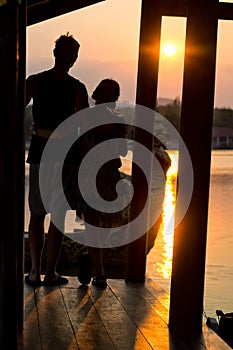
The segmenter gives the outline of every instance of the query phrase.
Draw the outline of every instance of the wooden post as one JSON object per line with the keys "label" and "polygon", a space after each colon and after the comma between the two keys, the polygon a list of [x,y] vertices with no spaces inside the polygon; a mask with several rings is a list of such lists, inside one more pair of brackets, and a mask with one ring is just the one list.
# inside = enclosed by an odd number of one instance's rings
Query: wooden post
{"label": "wooden post", "polygon": [[[159,54],[161,23],[161,17],[159,9],[156,5],[155,1],[147,0],[142,0],[141,21],[140,37],[139,56],[138,70],[137,89],[136,103],[154,110],[156,105],[158,72]],[[128,256],[126,274],[126,281],[138,281],[142,282],[145,280],[147,236],[145,233],[143,236],[129,245],[128,250]],[[138,216],[142,209],[142,205],[148,195],[147,187],[143,186],[142,174],[138,168],[133,163],[132,172],[132,180],[136,195],[136,199],[131,208],[130,218],[134,218]],[[151,150],[152,148],[152,135],[151,138],[149,136],[137,129],[135,135],[135,140],[142,144],[143,144]],[[142,117],[136,113],[136,119]],[[154,126],[151,122],[151,130],[153,130]]]}
{"label": "wooden post", "polygon": [[[174,243],[172,276],[171,285],[170,316],[169,325],[172,330],[180,330],[201,331],[202,327],[203,298],[205,266],[206,240],[208,212],[209,186],[211,153],[211,142],[214,96],[217,26],[217,0],[189,0],[188,11],[185,60],[181,120],[181,135],[190,153],[194,172],[194,183],[193,194],[190,205],[184,218],[175,231]],[[184,161],[181,156],[179,163],[179,172],[185,172]]]}
{"label": "wooden post", "polygon": [[26,26],[22,21],[23,17],[22,12],[26,5],[22,2],[15,0],[9,0],[0,6],[0,93],[1,122],[0,135],[0,206],[1,216],[0,241],[0,349],[18,349],[20,336],[22,331],[23,297],[23,282],[22,278],[23,274],[22,265],[23,254],[22,247],[23,242],[24,198],[24,169],[23,126],[23,106],[24,84],[22,83],[24,74],[25,55],[21,56],[25,41],[24,34],[24,30],[20,30],[19,26]]}
{"label": "wooden post", "polygon": [[24,282],[24,214],[25,210],[24,206],[25,200],[24,198],[25,194],[25,137],[24,133],[25,99],[25,78],[26,74],[25,70],[26,62],[26,0],[21,0],[21,6],[19,6],[18,27],[18,49],[19,55],[18,64],[17,99],[16,122],[16,128],[17,132],[16,139],[18,155],[17,156],[17,167],[18,171],[17,182],[17,251],[17,293],[18,327],[18,333],[20,337],[23,331],[24,301],[24,290],[23,286]]}

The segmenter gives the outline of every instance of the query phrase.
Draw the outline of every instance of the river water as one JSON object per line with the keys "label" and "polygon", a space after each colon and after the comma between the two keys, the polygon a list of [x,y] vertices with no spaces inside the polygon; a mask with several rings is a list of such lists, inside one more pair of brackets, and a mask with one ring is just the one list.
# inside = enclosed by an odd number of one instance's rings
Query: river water
{"label": "river water", "polygon": [[[207,316],[216,317],[216,309],[221,309],[225,312],[233,312],[233,210],[233,150],[217,150],[212,152],[211,173],[208,226],[206,266],[204,303],[204,309]],[[173,231],[166,235],[164,228],[166,224],[166,219],[170,217],[175,205],[175,201],[176,181],[174,181],[176,174],[175,164],[173,164],[168,174],[166,185],[163,212],[163,219],[154,246],[148,255],[147,260],[147,277],[152,279],[169,293],[170,287],[170,283],[172,262],[173,240]],[[27,230],[28,224],[28,207],[27,203],[28,183],[28,176],[26,176],[25,202],[25,230]],[[71,212],[67,222],[73,221]],[[26,166],[26,175],[28,174],[28,166]],[[127,168],[128,161],[124,164]],[[67,231],[71,231],[68,226]],[[47,219],[46,225],[49,223]]]}
{"label": "river water", "polygon": [[[233,214],[233,150],[212,151],[210,188],[207,242],[206,268],[205,279],[204,309],[207,316],[216,317],[216,310],[221,309],[225,312],[233,312]],[[173,234],[169,235],[164,234],[162,226],[158,234],[154,247],[149,254],[147,261],[147,277],[152,278],[168,292],[170,289],[170,282],[172,262]],[[166,212],[166,206],[172,206],[175,191],[174,184],[171,180],[171,176],[168,173],[167,186],[165,197],[165,205],[164,209]]]}

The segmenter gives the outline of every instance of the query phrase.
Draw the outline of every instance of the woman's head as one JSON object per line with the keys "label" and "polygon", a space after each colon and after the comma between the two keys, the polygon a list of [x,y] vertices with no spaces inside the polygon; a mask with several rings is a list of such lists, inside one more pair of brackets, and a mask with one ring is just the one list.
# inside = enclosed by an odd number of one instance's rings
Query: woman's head
{"label": "woman's head", "polygon": [[94,91],[92,95],[92,100],[93,98],[96,102],[96,104],[112,102],[116,102],[120,94],[120,87],[118,83],[115,80],[111,79],[103,79],[98,85]]}

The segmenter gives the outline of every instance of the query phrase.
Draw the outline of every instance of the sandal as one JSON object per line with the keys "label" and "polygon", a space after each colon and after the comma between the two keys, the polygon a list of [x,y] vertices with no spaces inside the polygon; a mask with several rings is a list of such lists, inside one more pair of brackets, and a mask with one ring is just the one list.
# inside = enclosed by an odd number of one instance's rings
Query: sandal
{"label": "sandal", "polygon": [[68,282],[68,279],[59,275],[58,276],[55,280],[49,281],[45,281],[44,279],[43,284],[43,285],[48,287],[49,286],[54,286],[68,284],[69,280]]}
{"label": "sandal", "polygon": [[91,260],[90,256],[86,253],[85,253],[81,255],[78,261],[79,268],[78,266],[78,272],[77,276],[80,283],[86,285],[90,283],[91,279]]}
{"label": "sandal", "polygon": [[105,276],[98,276],[94,277],[92,281],[92,285],[94,285],[96,287],[105,289],[107,286],[107,280]]}
{"label": "sandal", "polygon": [[31,280],[29,276],[29,274],[25,276],[25,283],[30,286],[35,288],[40,286],[42,285],[42,281],[41,280],[35,281]]}

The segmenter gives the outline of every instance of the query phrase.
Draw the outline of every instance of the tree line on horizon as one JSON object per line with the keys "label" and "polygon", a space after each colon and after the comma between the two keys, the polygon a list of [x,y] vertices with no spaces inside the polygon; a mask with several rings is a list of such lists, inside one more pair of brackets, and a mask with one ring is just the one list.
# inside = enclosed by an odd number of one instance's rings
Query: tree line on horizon
{"label": "tree line on horizon", "polygon": [[[179,131],[180,125],[181,103],[178,97],[171,102],[165,105],[157,105],[155,110],[159,113],[164,117]],[[222,108],[214,108],[213,119],[213,127],[224,127],[233,128],[233,109],[224,107]],[[30,140],[32,129],[32,105],[28,105],[25,110],[25,121],[24,126],[25,136],[25,140],[28,141]],[[127,123],[130,123],[132,120],[134,112],[133,108],[129,106],[120,107],[120,113],[124,116]]]}
{"label": "tree line on horizon", "polygon": [[[155,109],[162,115],[179,131],[180,124],[181,104],[181,103],[178,97],[171,103],[169,103],[165,105],[158,105]],[[220,108],[216,107],[215,109],[214,107],[213,118],[213,127],[223,127],[232,128],[233,130],[233,109],[224,107]]]}

